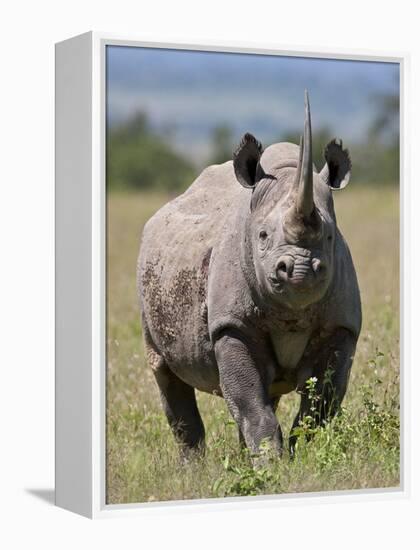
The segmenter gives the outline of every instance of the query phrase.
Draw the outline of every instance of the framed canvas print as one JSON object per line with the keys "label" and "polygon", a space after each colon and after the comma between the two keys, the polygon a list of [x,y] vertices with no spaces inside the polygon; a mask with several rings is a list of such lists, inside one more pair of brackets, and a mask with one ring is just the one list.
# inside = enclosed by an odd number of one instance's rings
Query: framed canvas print
{"label": "framed canvas print", "polygon": [[225,506],[264,505],[294,498],[370,498],[378,493],[404,494],[407,478],[404,408],[405,365],[400,360],[403,344],[404,239],[400,213],[407,196],[404,166],[406,57],[238,44],[167,44],[88,33],[56,44],[56,504],[92,518],[140,511],[161,506],[201,504]]}

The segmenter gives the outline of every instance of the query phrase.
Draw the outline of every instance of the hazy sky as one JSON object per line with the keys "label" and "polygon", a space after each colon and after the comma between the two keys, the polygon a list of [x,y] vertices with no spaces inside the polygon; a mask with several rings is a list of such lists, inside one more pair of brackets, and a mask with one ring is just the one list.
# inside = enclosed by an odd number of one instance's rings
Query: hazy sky
{"label": "hazy sky", "polygon": [[173,145],[182,151],[186,149],[199,156],[205,156],[208,151],[210,131],[216,126],[227,123],[232,129],[236,141],[247,131],[254,133],[265,145],[278,140],[281,135],[290,131],[301,131],[303,123],[303,96],[305,87],[309,91],[311,103],[313,130],[329,127],[333,136],[339,136],[349,143],[363,138],[375,113],[375,95],[385,93],[399,93],[399,69],[398,64],[242,54],[234,54],[113,46],[107,46],[107,117],[111,125],[123,122],[139,111],[146,112],[151,123],[155,128],[168,134]]}

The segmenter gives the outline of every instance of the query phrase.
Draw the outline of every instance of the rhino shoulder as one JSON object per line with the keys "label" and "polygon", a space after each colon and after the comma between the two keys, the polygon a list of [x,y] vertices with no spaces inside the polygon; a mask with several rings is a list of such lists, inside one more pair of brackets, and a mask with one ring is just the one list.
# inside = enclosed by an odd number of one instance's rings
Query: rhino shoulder
{"label": "rhino shoulder", "polygon": [[241,229],[242,225],[238,219],[241,215],[240,211],[233,215],[224,229],[222,237],[214,248],[209,267],[208,294],[208,323],[210,336],[213,342],[220,331],[226,328],[236,328],[245,333],[254,333],[256,328],[255,323],[257,312],[241,263],[242,234]]}

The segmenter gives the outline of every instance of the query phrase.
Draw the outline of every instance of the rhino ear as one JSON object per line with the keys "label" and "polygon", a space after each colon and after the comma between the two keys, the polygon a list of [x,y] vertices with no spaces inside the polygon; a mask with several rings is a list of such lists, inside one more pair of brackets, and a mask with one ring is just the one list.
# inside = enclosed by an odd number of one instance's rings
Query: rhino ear
{"label": "rhino ear", "polygon": [[351,161],[348,150],[342,148],[342,140],[334,139],[326,146],[324,154],[326,161],[326,163],[320,174],[323,179],[329,186],[332,190],[342,189],[347,186],[350,178],[351,170]]}
{"label": "rhino ear", "polygon": [[239,183],[246,188],[254,188],[260,177],[261,170],[259,165],[259,161],[263,151],[261,143],[250,133],[246,133],[243,137],[237,149],[233,155],[233,163],[235,175]]}

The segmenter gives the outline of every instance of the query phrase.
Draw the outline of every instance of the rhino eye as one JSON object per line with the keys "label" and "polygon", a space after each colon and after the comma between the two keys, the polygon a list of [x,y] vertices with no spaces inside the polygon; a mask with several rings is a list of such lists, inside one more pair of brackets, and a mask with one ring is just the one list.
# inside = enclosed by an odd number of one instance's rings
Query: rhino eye
{"label": "rhino eye", "polygon": [[268,235],[266,231],[265,230],[261,230],[259,234],[259,238],[261,241],[265,241],[267,239]]}

